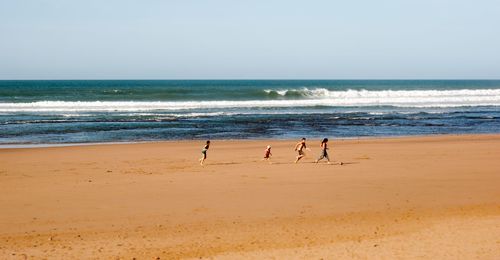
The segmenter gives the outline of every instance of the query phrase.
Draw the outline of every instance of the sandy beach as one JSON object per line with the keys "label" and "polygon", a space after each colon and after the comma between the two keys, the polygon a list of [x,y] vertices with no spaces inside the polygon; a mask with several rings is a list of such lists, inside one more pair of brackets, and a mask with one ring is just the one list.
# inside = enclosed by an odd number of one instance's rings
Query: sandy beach
{"label": "sandy beach", "polygon": [[[297,140],[263,141],[213,141],[204,168],[197,163],[204,141],[187,141],[16,149],[0,149],[0,259],[168,259],[191,258],[236,259],[327,259],[350,258],[373,259],[407,258],[462,259],[499,259],[500,253],[500,135],[459,135],[351,140],[330,140],[330,156],[335,164],[313,163],[320,151],[319,140],[308,140],[308,145],[312,150],[303,161],[293,165],[295,154],[293,148]],[[268,144],[272,144],[272,164],[260,161]]]}

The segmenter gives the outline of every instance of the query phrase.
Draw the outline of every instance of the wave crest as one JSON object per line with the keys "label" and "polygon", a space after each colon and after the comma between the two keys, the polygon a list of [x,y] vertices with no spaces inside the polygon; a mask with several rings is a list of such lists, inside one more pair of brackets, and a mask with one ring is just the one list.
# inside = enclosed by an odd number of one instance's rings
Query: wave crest
{"label": "wave crest", "polygon": [[471,90],[467,89],[457,90],[382,90],[378,91],[362,90],[330,91],[322,88],[314,89],[303,88],[298,90],[265,90],[271,95],[279,95],[285,97],[298,95],[305,98],[261,100],[250,100],[238,101],[232,100],[210,101],[148,101],[144,102],[134,101],[92,101],[88,102],[52,101],[43,101],[27,103],[0,103],[0,112],[25,112],[100,111],[163,111],[234,108],[270,108],[293,107],[354,107],[387,106],[416,108],[478,106],[500,106],[500,89],[485,89]]}
{"label": "wave crest", "polygon": [[328,89],[322,88],[309,89],[310,88],[305,88],[297,89],[287,89],[275,90],[267,89],[263,91],[269,96],[272,97],[293,97],[297,98],[304,97],[304,98],[327,97],[330,91]]}
{"label": "wave crest", "polygon": [[267,89],[263,91],[268,95],[285,97],[290,96],[298,96],[306,98],[335,98],[342,99],[350,98],[354,99],[359,98],[406,98],[415,97],[419,98],[430,97],[455,97],[478,96],[496,96],[500,95],[500,89],[470,89],[448,90],[371,90],[362,89],[360,90],[347,89],[349,90],[336,91],[320,88],[309,89],[304,87],[299,89],[285,89],[275,90]]}

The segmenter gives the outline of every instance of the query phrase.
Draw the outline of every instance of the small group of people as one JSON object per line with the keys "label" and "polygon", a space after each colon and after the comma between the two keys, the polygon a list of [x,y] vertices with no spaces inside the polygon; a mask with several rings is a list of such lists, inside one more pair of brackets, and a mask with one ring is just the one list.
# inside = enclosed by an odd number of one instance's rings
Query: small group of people
{"label": "small group of people", "polygon": [[[306,145],[306,138],[302,138],[301,141],[296,144],[295,149],[298,153],[298,155],[294,163],[296,163],[301,159],[306,156],[306,155],[304,151],[305,150],[311,151],[310,150]],[[327,159],[327,163],[330,163],[330,159],[328,153],[328,138],[324,138],[320,144],[321,150],[320,156],[315,161],[315,163],[317,163],[321,160],[326,158]]]}
{"label": "small group of people", "polygon": [[[294,163],[298,163],[302,158],[306,156],[304,149],[310,151],[306,144],[306,138],[302,138],[295,146],[295,150],[298,154]],[[321,152],[319,157],[315,161],[316,164],[321,160],[326,159],[328,164],[330,164],[330,159],[328,153],[328,138],[324,138],[321,143]],[[208,140],[202,150],[202,156],[199,160],[202,166],[207,157],[207,152],[210,146],[210,140]],[[263,160],[269,161],[272,155],[271,150],[271,145],[268,145],[265,150]],[[342,165],[342,162],[339,163]]]}

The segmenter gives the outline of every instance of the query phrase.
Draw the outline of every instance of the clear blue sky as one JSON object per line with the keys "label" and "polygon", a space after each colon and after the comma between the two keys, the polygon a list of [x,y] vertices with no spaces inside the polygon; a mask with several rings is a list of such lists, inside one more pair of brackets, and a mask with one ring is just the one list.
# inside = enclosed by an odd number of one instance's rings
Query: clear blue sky
{"label": "clear blue sky", "polygon": [[0,0],[0,79],[271,79],[376,79],[380,78],[417,79],[435,79],[500,78],[500,0],[458,0],[300,1],[256,0],[252,1],[218,0],[135,0]]}

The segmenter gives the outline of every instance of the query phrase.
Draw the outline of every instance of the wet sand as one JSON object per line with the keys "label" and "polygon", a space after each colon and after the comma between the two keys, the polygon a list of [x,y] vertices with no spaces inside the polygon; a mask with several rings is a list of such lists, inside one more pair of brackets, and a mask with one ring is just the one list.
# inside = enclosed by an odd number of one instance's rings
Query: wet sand
{"label": "wet sand", "polygon": [[[336,164],[312,163],[320,153],[319,140],[307,141],[312,150],[303,161],[293,165],[295,140],[279,141],[212,141],[205,167],[198,164],[203,141],[189,141],[16,149],[0,149],[0,259],[48,258],[67,259],[73,258],[174,259],[178,258],[259,259],[381,258],[498,259],[500,255],[500,135],[464,135],[330,141],[330,155]],[[267,144],[273,145],[272,164],[261,161]]]}

